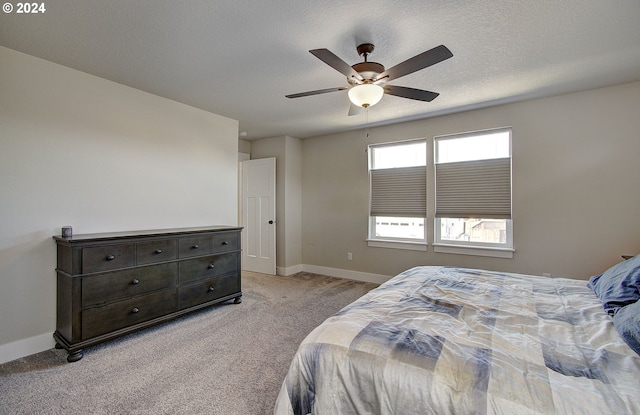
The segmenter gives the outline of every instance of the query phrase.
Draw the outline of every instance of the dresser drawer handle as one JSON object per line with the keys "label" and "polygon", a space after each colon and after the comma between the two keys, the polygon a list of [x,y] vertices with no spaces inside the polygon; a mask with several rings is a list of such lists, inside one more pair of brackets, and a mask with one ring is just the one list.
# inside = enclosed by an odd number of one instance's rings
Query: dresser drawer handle
{"label": "dresser drawer handle", "polygon": [[208,289],[208,292],[214,292],[215,290],[216,289],[212,286],[211,285]]}
{"label": "dresser drawer handle", "polygon": [[229,242],[228,241],[224,241],[223,240],[222,245],[225,246],[229,245]]}
{"label": "dresser drawer handle", "polygon": [[139,312],[139,309],[136,307],[135,307],[131,310],[132,311],[130,312],[134,314]]}
{"label": "dresser drawer handle", "polygon": [[107,257],[106,255],[106,260],[109,261],[111,261],[115,259],[115,256],[113,255],[108,255]]}
{"label": "dresser drawer handle", "polygon": [[215,267],[215,265],[213,264],[209,264],[208,267],[208,269],[214,269]]}
{"label": "dresser drawer handle", "polygon": [[140,281],[136,278],[137,279],[133,279],[131,283],[131,284],[136,285],[140,283]]}
{"label": "dresser drawer handle", "polygon": [[157,254],[161,254],[163,251],[160,249],[156,249],[154,253]]}
{"label": "dresser drawer handle", "polygon": [[198,246],[200,245],[196,244],[192,246],[192,249],[197,249],[200,247]]}

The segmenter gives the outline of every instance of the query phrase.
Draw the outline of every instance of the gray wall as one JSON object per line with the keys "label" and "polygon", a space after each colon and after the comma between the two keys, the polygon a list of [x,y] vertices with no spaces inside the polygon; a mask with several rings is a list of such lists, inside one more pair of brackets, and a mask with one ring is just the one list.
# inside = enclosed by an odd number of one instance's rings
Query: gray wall
{"label": "gray wall", "polygon": [[46,349],[54,345],[51,335],[55,328],[56,250],[52,237],[64,225],[72,225],[75,233],[167,228],[206,225],[237,225],[237,186],[238,122],[4,48],[0,48],[0,362]]}
{"label": "gray wall", "polygon": [[[363,130],[305,139],[302,148],[302,262],[306,268],[351,271],[381,275],[393,275],[415,265],[450,265],[535,274],[550,273],[555,276],[585,279],[619,261],[621,254],[634,254],[640,252],[640,192],[638,188],[640,177],[640,116],[640,82],[523,102],[370,129],[368,144],[426,137],[430,153],[434,136],[506,126],[513,126],[513,209],[515,254],[513,259],[488,258],[476,256],[434,253],[431,245],[426,252],[368,247],[366,242],[368,213],[368,182],[365,134]],[[433,243],[433,185],[429,190],[428,243]],[[353,261],[347,261],[347,252],[353,252]],[[432,164],[428,174],[433,180]]]}

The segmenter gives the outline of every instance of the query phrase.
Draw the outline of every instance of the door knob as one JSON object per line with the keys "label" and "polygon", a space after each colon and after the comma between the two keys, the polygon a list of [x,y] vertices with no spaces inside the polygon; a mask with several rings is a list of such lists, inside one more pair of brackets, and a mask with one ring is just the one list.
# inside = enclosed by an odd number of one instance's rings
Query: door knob
{"label": "door knob", "polygon": [[268,220],[270,221],[267,223],[272,224],[275,222],[273,220]]}

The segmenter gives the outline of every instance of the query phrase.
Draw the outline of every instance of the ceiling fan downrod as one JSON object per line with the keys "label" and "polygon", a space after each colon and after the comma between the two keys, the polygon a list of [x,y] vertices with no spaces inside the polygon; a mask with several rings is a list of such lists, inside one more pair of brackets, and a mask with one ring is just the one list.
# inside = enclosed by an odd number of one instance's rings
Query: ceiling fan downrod
{"label": "ceiling fan downrod", "polygon": [[352,85],[356,85],[364,83],[373,83],[373,80],[381,73],[385,70],[384,66],[376,62],[368,62],[368,55],[374,51],[374,45],[370,43],[365,43],[357,46],[357,53],[364,58],[364,62],[357,63],[351,66],[353,69],[360,74],[363,79],[362,80],[348,79],[348,82]]}

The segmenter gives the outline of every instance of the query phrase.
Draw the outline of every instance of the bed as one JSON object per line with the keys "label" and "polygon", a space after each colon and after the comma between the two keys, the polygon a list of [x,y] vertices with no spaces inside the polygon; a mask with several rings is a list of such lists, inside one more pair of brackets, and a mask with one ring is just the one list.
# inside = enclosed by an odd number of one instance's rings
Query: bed
{"label": "bed", "polygon": [[[613,313],[602,306],[607,303],[596,295],[593,285],[605,282],[604,273],[588,281],[534,276],[461,268],[424,266],[408,269],[346,307],[313,330],[300,345],[281,388],[274,410],[275,415],[411,414],[640,414],[640,346],[637,330],[640,311],[640,255],[632,259],[637,267],[635,286],[627,284],[634,296],[618,303]],[[623,324],[614,325],[615,314],[623,310],[631,317],[624,322],[632,332],[621,333]]]}

